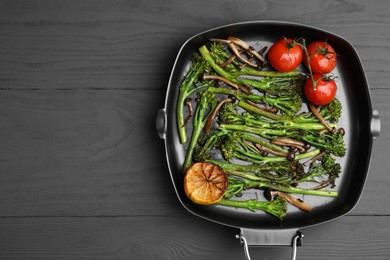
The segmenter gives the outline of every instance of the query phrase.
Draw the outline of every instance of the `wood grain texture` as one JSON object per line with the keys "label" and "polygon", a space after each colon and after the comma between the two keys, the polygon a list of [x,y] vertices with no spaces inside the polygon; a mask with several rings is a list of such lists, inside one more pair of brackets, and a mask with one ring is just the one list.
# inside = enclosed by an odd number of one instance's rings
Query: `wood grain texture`
{"label": "wood grain texture", "polygon": [[10,89],[164,89],[177,52],[186,39],[193,35],[214,27],[237,22],[257,20],[280,20],[307,24],[331,31],[346,38],[356,47],[367,73],[371,88],[388,88],[390,55],[388,43],[390,36],[388,11],[390,7],[390,1],[375,1],[375,4],[367,1],[304,1],[288,3],[281,1],[246,1],[245,6],[236,1],[227,0],[206,2],[202,1],[101,1],[81,1],[72,4],[60,0],[30,1],[2,1],[0,7],[0,88]]}
{"label": "wood grain texture", "polygon": [[156,115],[159,108],[163,107],[164,96],[162,91],[88,91],[84,92],[70,91],[2,91],[0,99],[0,116],[1,120],[0,135],[2,146],[0,153],[0,169],[1,175],[0,190],[2,195],[0,201],[2,216],[15,216],[110,215],[147,214],[158,215],[178,211],[170,205],[177,205],[166,165],[162,143],[158,138],[154,125]]}
{"label": "wood grain texture", "polygon": [[[192,259],[196,260],[201,259],[244,259],[244,252],[235,236],[240,230],[211,223],[193,216],[185,215],[178,217],[130,217],[98,218],[23,218],[1,219],[0,226],[0,254],[2,259],[162,259],[173,260]],[[354,217],[350,216],[322,225],[302,230],[304,235],[303,246],[298,248],[297,259],[340,260],[390,259],[390,240],[388,235],[390,223],[389,217]],[[290,259],[292,247],[250,247],[251,259]],[[360,225],[365,222],[365,229]]]}
{"label": "wood grain texture", "polygon": [[[321,28],[343,36],[355,46],[366,72],[371,91],[373,107],[380,112],[382,127],[381,137],[374,142],[371,168],[361,200],[355,209],[346,216],[326,224],[304,229],[304,246],[298,249],[298,259],[390,259],[390,196],[388,167],[390,132],[389,82],[390,54],[389,50],[390,30],[390,1],[373,1],[305,0],[301,1],[259,0],[240,1],[224,0],[208,1],[154,0],[96,0],[66,1],[54,0],[24,1],[0,0],[0,259],[244,259],[243,249],[234,237],[238,230],[211,223],[191,215],[180,205],[173,190],[164,156],[163,142],[156,135],[154,123],[156,112],[162,107],[170,72],[180,46],[191,36],[208,29],[232,23],[257,20],[278,20],[301,23]],[[252,259],[289,259],[292,248],[251,248]]]}
{"label": "wood grain texture", "polygon": [[[1,216],[44,216],[159,215],[182,214],[182,209],[175,196],[165,161],[163,142],[158,139],[154,126],[155,117],[159,108],[163,107],[164,94],[161,90],[141,91],[64,91],[1,91],[0,100],[0,135],[2,146],[0,150],[0,170],[1,174],[0,191]],[[390,190],[387,188],[390,178],[382,164],[387,160],[390,137],[389,128],[390,116],[389,93],[381,89],[374,89],[371,94],[376,109],[382,112],[382,136],[374,144],[372,165],[366,187],[361,202],[351,214],[390,215]]]}

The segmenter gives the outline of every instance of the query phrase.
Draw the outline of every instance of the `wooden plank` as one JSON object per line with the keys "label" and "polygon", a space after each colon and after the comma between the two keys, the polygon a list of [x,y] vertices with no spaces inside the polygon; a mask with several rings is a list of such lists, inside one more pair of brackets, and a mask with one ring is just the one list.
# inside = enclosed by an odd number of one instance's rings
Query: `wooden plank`
{"label": "wooden plank", "polygon": [[[66,216],[135,215],[172,215],[181,214],[184,210],[178,202],[173,190],[165,160],[163,142],[157,136],[154,127],[155,117],[159,108],[163,107],[164,95],[163,91],[67,91],[1,91],[0,100],[0,136],[1,140],[0,159],[0,196],[1,216]],[[372,166],[362,200],[352,214],[359,215],[390,215],[389,175],[384,164],[387,160],[390,137],[389,128],[390,117],[389,94],[386,90],[372,90],[374,106],[380,111],[382,122],[382,135],[374,144]]]}
{"label": "wooden plank", "polygon": [[208,2],[206,9],[203,2],[193,1],[103,1],[84,1],[71,5],[58,0],[33,2],[25,1],[2,1],[0,12],[0,88],[7,89],[163,89],[166,85],[176,55],[184,41],[193,35],[208,29],[226,24],[249,20],[286,20],[320,27],[345,37],[356,47],[366,71],[372,88],[388,88],[390,53],[388,49],[388,39],[390,39],[390,19],[387,13],[390,7],[390,1],[381,1],[374,4],[362,0],[351,3],[340,1],[301,1],[299,6],[293,3],[251,0],[245,4],[251,8],[239,8],[238,3],[229,1],[218,1]]}
{"label": "wooden plank", "polygon": [[[191,215],[183,209],[175,196],[163,154],[164,148],[154,129],[155,114],[162,106],[169,74],[178,50],[187,38],[204,30],[226,24],[250,20],[283,20],[317,26],[345,37],[356,47],[366,71],[372,93],[373,107],[381,112],[382,132],[380,139],[374,142],[372,165],[362,198],[355,210],[346,216],[328,223],[303,230],[305,236],[302,247],[298,248],[298,259],[390,259],[390,210],[387,165],[389,154],[389,74],[390,55],[388,44],[390,37],[390,1],[337,1],[305,0],[298,2],[248,0],[244,7],[240,2],[227,0],[205,1],[158,1],[88,0],[69,2],[57,0],[23,1],[1,0],[0,6],[0,259],[244,259],[243,250],[234,236],[239,230],[209,222]],[[290,247],[274,248],[251,248],[252,259],[290,259]]]}
{"label": "wooden plank", "polygon": [[164,150],[155,130],[155,117],[159,108],[163,107],[164,93],[160,91],[80,91],[1,91],[0,100],[0,135],[2,146],[0,150],[0,170],[1,174],[0,189],[1,216],[104,215],[140,214],[163,214],[158,210],[164,208],[164,214],[177,211],[177,201],[173,191],[164,157]]}
{"label": "wooden plank", "polygon": [[[235,236],[240,230],[215,224],[186,214],[175,217],[118,217],[48,218],[0,218],[0,259],[141,259],[245,259],[243,250]],[[318,226],[301,230],[304,234],[303,245],[298,248],[297,259],[326,259],[343,260],[390,259],[390,219],[386,217],[359,217],[349,216]],[[253,259],[290,259],[291,247],[257,247],[249,249]]]}

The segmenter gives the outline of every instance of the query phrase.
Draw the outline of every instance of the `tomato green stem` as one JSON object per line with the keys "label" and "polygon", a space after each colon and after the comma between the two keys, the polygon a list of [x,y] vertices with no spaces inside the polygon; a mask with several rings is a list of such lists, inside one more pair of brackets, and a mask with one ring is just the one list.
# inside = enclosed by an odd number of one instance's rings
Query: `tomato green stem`
{"label": "tomato green stem", "polygon": [[311,81],[312,79],[313,90],[316,90],[316,81],[314,80],[313,73],[311,67],[310,60],[311,56],[308,53],[306,45],[306,42],[304,38],[302,38],[302,44],[296,43],[299,44],[305,53],[307,60],[307,65],[310,75]]}

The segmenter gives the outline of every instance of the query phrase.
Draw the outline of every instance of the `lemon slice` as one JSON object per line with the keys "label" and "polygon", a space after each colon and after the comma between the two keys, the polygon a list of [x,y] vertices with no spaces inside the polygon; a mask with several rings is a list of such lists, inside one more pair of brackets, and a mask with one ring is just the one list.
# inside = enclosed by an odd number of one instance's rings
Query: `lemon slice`
{"label": "lemon slice", "polygon": [[216,203],[221,200],[228,186],[227,178],[223,170],[218,166],[212,163],[204,162],[198,162],[193,164],[190,168],[186,173],[184,179],[184,186],[185,194],[194,202],[198,204],[204,205],[208,205]]}

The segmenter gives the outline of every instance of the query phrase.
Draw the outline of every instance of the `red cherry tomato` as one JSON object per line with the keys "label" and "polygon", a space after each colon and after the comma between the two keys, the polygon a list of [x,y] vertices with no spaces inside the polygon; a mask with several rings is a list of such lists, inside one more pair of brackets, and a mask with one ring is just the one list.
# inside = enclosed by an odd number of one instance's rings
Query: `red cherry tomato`
{"label": "red cherry tomato", "polygon": [[[310,58],[310,63],[311,69],[313,73],[325,74],[331,72],[336,66],[337,59],[337,55],[331,45],[326,42],[316,41],[318,42],[312,42],[307,48],[308,54]],[[304,57],[304,64],[308,67],[308,62],[306,57]]]}
{"label": "red cherry tomato", "polygon": [[314,90],[311,78],[308,78],[305,83],[304,88],[304,93],[307,99],[312,103],[316,105],[322,106],[330,103],[334,98],[336,94],[337,88],[337,86],[334,80],[332,79],[327,78],[320,74],[314,74],[313,76],[314,80],[316,83],[316,90]]}
{"label": "red cherry tomato", "polygon": [[275,69],[279,71],[287,72],[292,70],[299,66],[301,62],[303,57],[303,53],[301,47],[295,43],[292,39],[283,38],[272,45],[267,55],[269,64]]}

